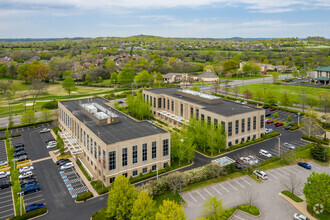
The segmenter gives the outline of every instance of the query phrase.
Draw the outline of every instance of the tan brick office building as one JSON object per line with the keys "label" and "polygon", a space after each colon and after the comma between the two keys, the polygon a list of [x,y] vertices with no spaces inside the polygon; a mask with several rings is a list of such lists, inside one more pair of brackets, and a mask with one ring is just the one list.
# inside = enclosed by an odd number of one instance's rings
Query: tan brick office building
{"label": "tan brick office building", "polygon": [[265,133],[265,110],[237,103],[207,94],[184,89],[180,89],[175,87],[165,88],[143,90],[143,96],[144,100],[150,102],[153,111],[153,115],[165,121],[179,125],[188,121],[193,115],[199,119],[210,123],[221,124],[227,133],[227,146],[238,144],[254,138],[258,138]]}
{"label": "tan brick office building", "polygon": [[126,175],[128,177],[135,176],[146,173],[152,170],[163,169],[168,163],[170,166],[170,133],[163,129],[146,121],[138,121],[110,107],[110,102],[102,98],[95,98],[64,101],[59,102],[58,108],[59,116],[59,125],[62,130],[61,136],[65,137],[68,148],[73,147],[80,150],[71,150],[75,157],[81,161],[87,172],[91,174],[93,179],[97,179],[103,181],[106,186],[110,185],[118,174]]}

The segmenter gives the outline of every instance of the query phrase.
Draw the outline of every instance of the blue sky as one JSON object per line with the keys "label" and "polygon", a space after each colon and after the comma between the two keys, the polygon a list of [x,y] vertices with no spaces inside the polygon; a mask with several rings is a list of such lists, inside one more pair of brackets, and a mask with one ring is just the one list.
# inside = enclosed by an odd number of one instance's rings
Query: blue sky
{"label": "blue sky", "polygon": [[207,37],[216,38],[239,37],[295,37],[322,36],[330,38],[330,0],[0,0],[0,38],[13,38],[82,37],[128,36],[140,34],[170,37]]}

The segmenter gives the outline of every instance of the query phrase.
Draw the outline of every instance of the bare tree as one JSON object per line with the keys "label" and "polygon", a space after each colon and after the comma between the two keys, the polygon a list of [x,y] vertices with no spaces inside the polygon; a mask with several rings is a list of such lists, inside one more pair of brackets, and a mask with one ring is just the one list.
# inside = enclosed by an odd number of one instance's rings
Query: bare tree
{"label": "bare tree", "polygon": [[226,170],[218,163],[211,163],[207,165],[208,170],[210,173],[210,174],[213,178],[217,178],[225,174],[226,174]]}
{"label": "bare tree", "polygon": [[217,93],[220,87],[220,86],[218,81],[214,81],[212,84],[211,89],[214,93]]}
{"label": "bare tree", "polygon": [[237,99],[238,94],[240,91],[239,87],[237,86],[236,85],[233,89],[234,92]]}
{"label": "bare tree", "polygon": [[3,91],[3,95],[5,98],[7,90],[9,90],[13,82],[12,80],[1,80],[0,83],[0,89],[2,93]]}
{"label": "bare tree", "polygon": [[256,201],[258,197],[257,192],[254,191],[252,187],[249,187],[247,188],[243,191],[241,193],[241,197],[245,203],[249,205],[250,207],[254,204],[255,204]]}
{"label": "bare tree", "polygon": [[169,174],[166,178],[167,182],[172,190],[173,190],[173,194],[176,194],[177,190],[180,186],[180,182],[183,182],[183,176],[181,172],[174,172],[176,173]]}
{"label": "bare tree", "polygon": [[323,130],[321,126],[318,124],[316,120],[317,116],[313,109],[307,109],[305,116],[301,119],[303,120],[301,121],[304,126],[301,129],[302,132],[306,135],[310,137],[310,136],[319,134]]}
{"label": "bare tree", "polygon": [[294,194],[294,191],[302,185],[302,182],[297,178],[296,174],[292,173],[294,174],[289,175],[286,179],[282,181],[282,185],[293,194]]}
{"label": "bare tree", "polygon": [[46,93],[47,89],[46,87],[46,83],[41,81],[40,79],[35,79],[31,81],[33,82],[32,83],[30,89],[30,94],[32,95],[33,101],[33,110],[35,105],[36,99],[37,99],[39,95]]}

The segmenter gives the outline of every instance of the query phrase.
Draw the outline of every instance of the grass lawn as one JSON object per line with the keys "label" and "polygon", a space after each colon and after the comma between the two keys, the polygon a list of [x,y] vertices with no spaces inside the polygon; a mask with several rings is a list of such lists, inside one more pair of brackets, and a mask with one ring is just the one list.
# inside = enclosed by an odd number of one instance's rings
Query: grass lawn
{"label": "grass lawn", "polygon": [[234,75],[233,76],[228,78],[225,76],[219,76],[220,79],[227,80],[227,79],[230,80],[245,80],[256,79],[266,77],[264,78],[269,77],[271,76],[254,75],[242,77],[243,76],[238,76],[238,77]]}
{"label": "grass lawn", "polygon": [[257,83],[259,84],[254,84],[242,86],[239,87],[241,93],[247,89],[255,96],[257,90],[259,90],[263,95],[265,87],[267,92],[271,91],[275,97],[279,97],[286,92],[290,95],[291,98],[294,103],[299,103],[300,101],[302,90],[304,89],[306,94],[306,101],[309,97],[314,99],[319,100],[319,95],[323,94],[324,93],[328,93],[330,96],[330,90],[325,88],[312,87],[308,86],[286,85],[278,85],[270,83]]}

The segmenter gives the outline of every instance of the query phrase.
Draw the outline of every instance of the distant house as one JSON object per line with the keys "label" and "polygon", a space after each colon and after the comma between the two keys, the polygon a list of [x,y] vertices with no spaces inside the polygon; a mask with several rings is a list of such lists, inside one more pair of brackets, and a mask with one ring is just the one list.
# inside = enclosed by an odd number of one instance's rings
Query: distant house
{"label": "distant house", "polygon": [[206,72],[202,73],[197,76],[200,81],[208,82],[212,82],[219,81],[219,77],[211,72],[210,70],[206,70]]}
{"label": "distant house", "polygon": [[[261,72],[263,72],[274,71],[275,69],[275,67],[273,65],[269,64],[260,63],[256,63],[256,65],[257,65],[261,68]],[[241,62],[240,65],[240,69],[242,70],[244,65],[249,63],[245,62]]]}
{"label": "distant house", "polygon": [[330,83],[330,66],[326,66],[328,67],[318,67],[316,70],[315,80],[320,83],[325,85],[329,85]]}
{"label": "distant house", "polygon": [[188,74],[186,73],[168,73],[163,75],[163,82],[165,83],[169,83],[180,82],[187,78],[188,76]]}

